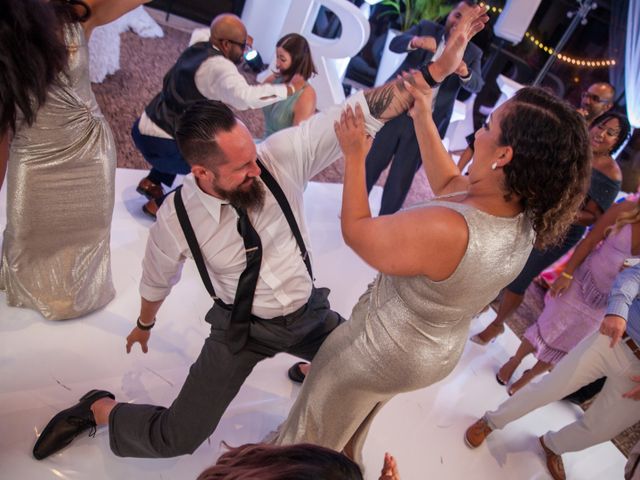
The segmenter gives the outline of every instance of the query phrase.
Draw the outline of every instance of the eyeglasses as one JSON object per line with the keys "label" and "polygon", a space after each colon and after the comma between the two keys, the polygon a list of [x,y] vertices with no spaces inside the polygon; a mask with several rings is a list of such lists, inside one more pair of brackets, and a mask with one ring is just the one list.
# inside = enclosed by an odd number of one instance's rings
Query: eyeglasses
{"label": "eyeglasses", "polygon": [[222,40],[226,40],[226,41],[236,45],[240,47],[243,51],[247,50],[248,44],[249,43],[245,40],[244,42],[239,42],[234,40],[228,39],[220,39],[222,42]]}
{"label": "eyeglasses", "polygon": [[611,103],[611,100],[607,99],[601,99],[598,95],[590,93],[591,92],[583,92],[582,94],[582,98],[584,99],[588,99],[593,102],[596,103],[602,103],[604,104]]}

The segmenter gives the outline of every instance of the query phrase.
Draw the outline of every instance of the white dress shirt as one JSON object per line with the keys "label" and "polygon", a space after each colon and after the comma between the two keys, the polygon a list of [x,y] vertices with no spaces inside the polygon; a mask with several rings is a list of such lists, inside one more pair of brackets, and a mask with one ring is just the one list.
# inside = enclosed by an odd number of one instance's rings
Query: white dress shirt
{"label": "white dress shirt", "polygon": [[[309,179],[342,156],[334,130],[334,121],[338,120],[343,107],[339,105],[319,113],[297,126],[276,132],[257,146],[257,155],[274,177],[286,195],[297,221],[306,246],[312,258],[311,244],[304,216],[303,193]],[[261,238],[263,251],[261,268],[254,299],[252,313],[260,318],[271,318],[292,313],[307,302],[312,288],[312,283],[291,230],[276,200],[265,185],[266,195],[263,209],[249,211],[250,220]],[[205,193],[198,187],[193,176],[189,174],[185,178],[182,191],[183,200],[191,221],[216,293],[224,303],[232,304],[239,278],[246,265],[246,258],[243,241],[236,228],[237,216],[233,208],[221,200]],[[172,196],[169,196],[159,210],[155,224],[151,227],[144,259],[140,291],[142,297],[150,302],[164,299],[179,279],[185,257],[192,257],[178,221]],[[346,101],[353,106],[358,102],[364,111],[367,131],[373,137],[383,124],[371,116],[363,94],[359,92]]]}
{"label": "white dress shirt", "polygon": [[[287,84],[268,84],[250,85],[239,71],[236,65],[222,55],[218,55],[209,58],[202,63],[195,74],[195,84],[199,92],[208,99],[220,101],[238,110],[257,109],[287,98]],[[140,118],[139,129],[142,134],[162,138],[171,139],[173,138],[153,122],[144,111]]]}

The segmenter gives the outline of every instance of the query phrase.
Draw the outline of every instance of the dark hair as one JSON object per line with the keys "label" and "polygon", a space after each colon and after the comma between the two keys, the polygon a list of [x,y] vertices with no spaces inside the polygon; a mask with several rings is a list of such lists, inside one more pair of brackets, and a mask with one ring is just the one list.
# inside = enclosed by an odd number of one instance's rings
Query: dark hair
{"label": "dark hair", "polygon": [[214,168],[226,159],[220,149],[215,136],[220,132],[228,132],[236,125],[237,119],[229,107],[220,101],[205,100],[191,103],[180,117],[177,123],[175,138],[181,153],[186,162],[192,166],[196,164]]}
{"label": "dark hair", "polygon": [[317,73],[311,54],[309,45],[305,37],[296,33],[291,33],[284,36],[277,42],[276,47],[280,47],[287,51],[291,57],[291,65],[287,70],[280,72],[287,82],[293,75],[299,73],[306,81],[313,75]]}
{"label": "dark hair", "polygon": [[631,126],[626,116],[614,111],[606,111],[597,117],[590,123],[589,128],[595,127],[604,123],[611,119],[618,119],[620,127],[620,132],[615,143],[609,153],[614,154],[630,136],[631,132]]}
{"label": "dark hair", "polygon": [[591,162],[591,153],[586,123],[571,105],[540,88],[529,87],[519,90],[509,102],[500,124],[501,132],[500,144],[511,146],[513,150],[513,159],[504,167],[506,199],[514,195],[520,196],[526,214],[532,223],[539,246],[547,246],[561,241],[568,228],[575,219],[575,215],[585,196],[590,176]]}
{"label": "dark hair", "polygon": [[253,479],[272,480],[363,480],[362,473],[358,465],[344,455],[324,447],[310,444],[301,444],[286,446],[278,446],[266,444],[248,444],[231,449],[220,457],[215,465],[206,469],[198,476],[198,480],[248,480]]}
{"label": "dark hair", "polygon": [[[2,15],[0,15],[0,51],[0,135],[8,129],[15,130],[18,111],[22,113],[26,124],[31,125],[34,121],[38,110],[46,100],[49,86],[67,66],[68,53],[63,34],[63,25],[68,22],[82,21],[90,16],[90,9],[85,3],[77,0],[66,1],[60,0],[52,0],[48,2],[41,0],[2,0]],[[83,15],[77,16],[75,5],[82,5],[85,10]]]}

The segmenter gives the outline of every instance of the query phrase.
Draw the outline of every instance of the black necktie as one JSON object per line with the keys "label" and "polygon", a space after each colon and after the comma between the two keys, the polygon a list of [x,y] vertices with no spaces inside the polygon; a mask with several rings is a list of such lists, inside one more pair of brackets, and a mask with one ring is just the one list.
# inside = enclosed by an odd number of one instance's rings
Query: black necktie
{"label": "black necktie", "polygon": [[238,214],[237,229],[243,240],[246,254],[246,267],[240,276],[232,310],[229,330],[227,335],[229,347],[234,354],[240,351],[246,344],[249,332],[250,318],[254,296],[262,259],[262,249],[260,237],[251,224],[245,208],[233,207]]}

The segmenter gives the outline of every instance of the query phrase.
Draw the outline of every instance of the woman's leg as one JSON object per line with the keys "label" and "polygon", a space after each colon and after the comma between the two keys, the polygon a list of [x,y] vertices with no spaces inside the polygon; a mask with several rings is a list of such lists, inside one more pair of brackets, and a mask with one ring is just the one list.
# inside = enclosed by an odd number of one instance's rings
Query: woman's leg
{"label": "woman's leg", "polygon": [[511,357],[500,369],[496,375],[496,380],[502,385],[506,385],[519,365],[526,356],[535,351],[535,349],[525,337],[522,341],[514,356]]}

